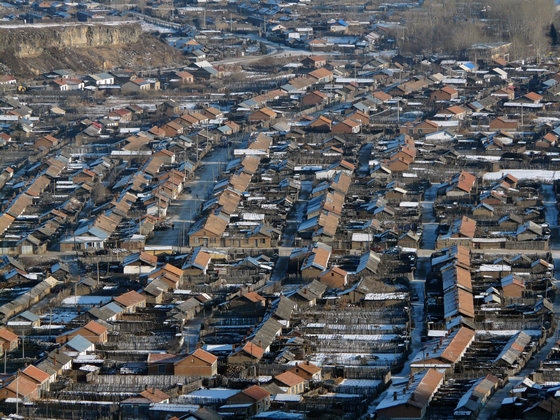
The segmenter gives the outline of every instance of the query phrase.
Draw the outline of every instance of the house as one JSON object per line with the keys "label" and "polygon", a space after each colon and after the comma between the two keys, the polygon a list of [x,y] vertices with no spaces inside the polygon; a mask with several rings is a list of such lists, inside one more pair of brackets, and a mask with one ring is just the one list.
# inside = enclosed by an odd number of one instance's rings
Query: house
{"label": "house", "polygon": [[289,370],[273,377],[273,381],[287,394],[300,394],[304,392],[305,388],[305,379],[301,376]]}
{"label": "house", "polygon": [[320,275],[319,280],[322,283],[326,285],[330,288],[342,289],[343,287],[347,285],[348,275],[346,271],[339,267],[334,266],[326,270]]}
{"label": "house", "polygon": [[321,115],[309,123],[307,127],[312,130],[314,131],[327,132],[331,131],[331,129],[333,122],[328,118],[322,115]]}
{"label": "house", "polygon": [[304,58],[301,62],[305,68],[313,68],[317,69],[323,67],[327,64],[327,60],[325,56],[315,55]]}
{"label": "house", "polygon": [[361,126],[361,122],[353,119],[348,118],[331,126],[331,132],[334,134],[355,134],[360,132]]}
{"label": "house", "polygon": [[302,277],[306,279],[317,278],[326,270],[331,254],[331,247],[318,241],[312,248],[308,256],[302,263],[300,270]]}
{"label": "house", "polygon": [[469,173],[465,171],[461,171],[452,178],[449,183],[445,190],[445,195],[449,197],[460,197],[467,196],[474,192],[473,189],[476,184],[476,176]]}
{"label": "house", "polygon": [[443,87],[434,91],[430,95],[430,99],[433,101],[450,101],[458,98],[458,91],[454,88],[447,85]]}
{"label": "house", "polygon": [[513,274],[509,274],[500,280],[502,288],[503,297],[508,298],[519,298],[523,297],[526,288],[525,283],[523,279]]}
{"label": "house", "polygon": [[225,231],[229,223],[229,216],[226,215],[220,212],[219,214],[211,213],[208,217],[193,224],[189,233],[189,243],[191,247],[202,246],[218,246],[222,235]]}
{"label": "house", "polygon": [[247,120],[250,122],[266,122],[274,119],[277,118],[278,114],[276,112],[269,108],[265,107],[262,108],[257,110],[251,113],[247,116]]}
{"label": "house", "polygon": [[2,327],[0,330],[0,345],[2,349],[2,353],[9,352],[14,350],[18,348],[19,338],[16,334],[9,330],[8,328]]}
{"label": "house", "polygon": [[183,264],[182,268],[185,274],[190,275],[205,275],[209,267],[211,260],[211,254],[208,252],[203,250],[202,247],[196,247],[185,261],[184,266]]}
{"label": "house", "polygon": [[131,275],[135,274],[136,275],[147,274],[151,272],[156,268],[157,264],[157,256],[152,255],[142,251],[130,255],[123,260],[123,273]]}
{"label": "house", "polygon": [[305,362],[297,363],[294,367],[288,370],[300,376],[307,381],[322,381],[322,368],[308,361]]}
{"label": "house", "polygon": [[36,384],[38,388],[39,396],[43,393],[48,392],[50,386],[53,381],[53,377],[47,373],[38,368],[33,365],[28,365],[25,369],[21,371],[22,377],[28,379]]}
{"label": "house", "polygon": [[101,86],[112,85],[116,82],[114,76],[108,73],[97,73],[99,74],[94,74],[89,76],[89,79],[94,82],[96,86]]}
{"label": "house", "polygon": [[471,418],[476,418],[480,410],[485,404],[487,401],[500,386],[500,379],[490,373],[483,378],[476,381],[460,399],[454,411],[456,417]]}
{"label": "house", "polygon": [[217,375],[218,358],[214,355],[204,350],[199,348],[181,360],[174,363],[174,375],[210,377]]}
{"label": "house", "polygon": [[444,337],[426,342],[422,349],[412,358],[411,367],[412,372],[422,371],[429,368],[436,368],[440,370],[444,370],[449,373],[453,373],[455,366],[459,363],[466,353],[475,339],[475,330],[466,327],[462,327],[450,333]]}
{"label": "house", "polygon": [[376,409],[377,418],[398,419],[420,419],[424,418],[428,405],[443,382],[444,378],[444,374],[432,368],[412,375],[409,381],[394,383],[387,391],[386,397],[379,403]]}
{"label": "house", "polygon": [[315,106],[324,103],[328,101],[328,96],[324,93],[320,91],[314,91],[305,95],[302,99],[302,104],[305,106]]}
{"label": "house", "polygon": [[131,420],[141,418],[148,418],[153,414],[151,408],[157,404],[169,404],[170,396],[166,393],[156,388],[146,386],[146,389],[137,395],[128,398],[120,402],[120,407],[121,409],[119,415],[123,420]]}
{"label": "house", "polygon": [[231,413],[234,413],[243,418],[248,418],[268,410],[270,407],[270,393],[258,385],[254,385],[227,399],[227,404],[221,407],[220,406],[220,411]]}
{"label": "house", "polygon": [[519,126],[518,120],[505,118],[506,117],[498,117],[489,122],[489,126],[490,130],[495,131],[506,131],[504,132],[513,131],[517,131]]}
{"label": "house", "polygon": [[[121,86],[121,92],[126,93],[137,93],[147,91],[151,89],[151,85],[150,81],[145,79],[139,78],[134,78],[129,81],[125,83]],[[157,88],[159,90],[159,84]]]}
{"label": "house", "polygon": [[134,313],[139,308],[146,308],[146,298],[138,292],[132,290],[121,295],[114,298],[113,300],[124,308],[124,313]]}
{"label": "house", "polygon": [[186,71],[179,71],[175,73],[176,77],[179,79],[181,84],[190,84],[194,82],[194,77],[190,72]]}
{"label": "house", "polygon": [[0,400],[5,400],[9,398],[16,398],[20,399],[24,401],[31,401],[39,399],[39,388],[38,384],[34,381],[23,375],[18,374],[12,382],[0,389]]}
{"label": "house", "polygon": [[24,331],[39,327],[41,323],[40,317],[27,310],[15,316],[8,321],[7,326],[18,331]]}
{"label": "house", "polygon": [[328,83],[334,80],[334,73],[327,69],[323,67],[324,68],[319,68],[309,73],[308,74],[308,75],[316,80],[316,83]]}
{"label": "house", "polygon": [[236,347],[228,357],[228,364],[239,364],[244,365],[257,363],[263,357],[264,353],[263,349],[257,345],[251,342],[247,342],[242,346]]}
{"label": "house", "polygon": [[42,137],[35,141],[35,148],[39,150],[43,149],[48,150],[49,150],[58,145],[59,141],[59,140],[54,137],[50,135],[46,135]]}

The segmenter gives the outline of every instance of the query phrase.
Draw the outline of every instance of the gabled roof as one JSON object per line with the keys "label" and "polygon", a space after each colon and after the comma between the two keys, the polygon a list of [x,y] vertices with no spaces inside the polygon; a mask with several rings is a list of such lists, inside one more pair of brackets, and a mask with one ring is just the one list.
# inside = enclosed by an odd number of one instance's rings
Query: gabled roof
{"label": "gabled roof", "polygon": [[169,399],[170,397],[169,395],[162,391],[156,388],[152,387],[153,388],[148,388],[139,394],[139,395],[153,403],[158,403]]}
{"label": "gabled roof", "polygon": [[125,293],[121,295],[114,298],[113,300],[122,305],[126,308],[132,306],[139,304],[146,301],[145,297],[139,293],[133,290]]}
{"label": "gabled roof", "polygon": [[258,359],[262,358],[264,354],[264,350],[262,348],[255,344],[251,342],[247,342],[240,350]]}
{"label": "gabled roof", "polygon": [[82,327],[85,329],[93,333],[94,335],[99,336],[103,335],[103,334],[107,333],[108,329],[104,326],[97,322],[92,320]]}
{"label": "gabled roof", "polygon": [[23,374],[33,381],[39,384],[41,384],[48,380],[49,380],[50,376],[49,374],[36,367],[33,365],[28,365],[22,372]]}
{"label": "gabled roof", "polygon": [[475,336],[475,331],[465,327],[461,327],[448,345],[442,353],[441,357],[446,360],[452,363],[457,363],[474,340]]}
{"label": "gabled roof", "polygon": [[8,329],[4,327],[3,327],[1,328],[0,329],[0,340],[3,340],[8,342],[12,342],[16,341],[20,337]]}
{"label": "gabled roof", "polygon": [[261,387],[257,385],[254,385],[242,391],[243,394],[251,398],[255,401],[260,401],[268,397],[270,397],[270,393]]}
{"label": "gabled roof", "polygon": [[218,357],[204,350],[199,348],[194,351],[191,355],[209,364],[213,364],[217,362],[218,358]]}
{"label": "gabled roof", "polygon": [[286,386],[291,387],[299,384],[306,381],[305,380],[305,379],[298,375],[290,371],[287,371],[275,376],[274,375],[274,379],[278,381],[282,384]]}

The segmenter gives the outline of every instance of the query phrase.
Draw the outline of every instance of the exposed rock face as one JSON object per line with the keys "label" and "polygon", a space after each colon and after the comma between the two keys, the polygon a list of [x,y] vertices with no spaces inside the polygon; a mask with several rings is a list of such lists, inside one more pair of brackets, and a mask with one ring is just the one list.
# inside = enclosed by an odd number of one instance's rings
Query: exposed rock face
{"label": "exposed rock face", "polygon": [[0,28],[0,72],[12,74],[19,78],[31,77],[60,68],[68,68],[80,73],[96,72],[109,70],[114,67],[129,67],[137,69],[154,68],[184,64],[185,58],[181,52],[167,45],[158,38],[143,32],[140,25],[135,23],[122,23],[118,24],[83,24],[39,27],[35,26]]}
{"label": "exposed rock face", "polygon": [[137,42],[142,32],[140,25],[136,24],[112,25],[85,25],[48,27],[34,28],[0,29],[0,54],[11,53],[17,58],[26,58],[37,57],[47,50],[53,48],[57,49],[90,47],[121,46]]}

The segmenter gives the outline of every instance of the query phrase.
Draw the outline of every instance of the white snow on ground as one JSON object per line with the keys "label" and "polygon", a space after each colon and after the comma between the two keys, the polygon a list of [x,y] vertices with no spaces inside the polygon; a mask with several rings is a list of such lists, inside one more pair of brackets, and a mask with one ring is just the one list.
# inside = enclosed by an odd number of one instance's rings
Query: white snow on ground
{"label": "white snow on ground", "polygon": [[513,169],[508,169],[495,172],[491,172],[484,174],[483,179],[489,181],[502,179],[501,178],[506,175],[509,174],[515,177],[520,180],[524,180],[528,179],[549,182],[560,179],[560,171],[542,170],[535,170]]}
{"label": "white snow on ground", "polygon": [[110,302],[112,298],[105,296],[72,296],[64,299],[62,302],[63,305],[71,306],[72,305],[97,305],[101,303],[104,304]]}

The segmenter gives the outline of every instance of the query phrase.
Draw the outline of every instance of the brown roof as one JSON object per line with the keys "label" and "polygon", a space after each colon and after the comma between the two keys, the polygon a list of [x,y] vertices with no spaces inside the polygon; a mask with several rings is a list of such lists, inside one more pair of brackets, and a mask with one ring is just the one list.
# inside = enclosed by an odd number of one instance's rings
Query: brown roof
{"label": "brown roof", "polygon": [[155,363],[166,360],[171,359],[176,357],[175,355],[166,353],[150,353],[148,354],[147,363],[150,364]]}
{"label": "brown roof", "polygon": [[466,112],[466,109],[458,105],[456,105],[454,106],[448,107],[447,110],[448,111],[453,114],[458,115],[456,114],[461,114]]}
{"label": "brown roof", "polygon": [[309,76],[319,79],[332,76],[333,74],[331,71],[323,67],[318,69],[317,69],[309,73],[308,72]]}
{"label": "brown roof", "polygon": [[192,354],[192,356],[197,358],[207,363],[212,364],[216,363],[218,359],[217,356],[214,355],[200,348],[195,350]]}
{"label": "brown roof", "polygon": [[18,336],[7,328],[3,327],[4,328],[0,328],[0,339],[4,340],[8,342],[12,342],[18,340]]}
{"label": "brown roof", "polygon": [[10,215],[5,213],[0,216],[0,235],[3,235],[5,231],[9,228],[15,219],[14,217]]}
{"label": "brown roof", "polygon": [[146,252],[141,251],[139,255],[138,259],[150,265],[156,265],[157,263],[157,259],[158,259],[156,255],[153,255]]}
{"label": "brown roof", "polygon": [[476,221],[465,216],[463,216],[460,227],[459,234],[464,237],[473,238],[474,238],[475,233],[476,229]]}
{"label": "brown roof", "polygon": [[474,316],[474,302],[472,293],[463,289],[459,288],[457,289],[458,301],[458,309],[460,314],[473,318]]}
{"label": "brown roof", "polygon": [[162,391],[156,388],[151,387],[153,388],[148,388],[139,394],[140,395],[145,398],[149,400],[153,403],[158,403],[169,399],[170,397],[169,395]]}
{"label": "brown roof", "polygon": [[222,206],[222,211],[227,214],[233,214],[236,210],[238,205],[241,200],[241,196],[233,190],[228,188],[221,193],[218,201],[218,205]]}
{"label": "brown roof", "polygon": [[256,401],[259,401],[264,399],[270,396],[270,393],[261,387],[257,385],[254,385],[242,391],[242,393],[248,396]]}
{"label": "brown roof", "polygon": [[411,399],[408,403],[418,407],[426,407],[433,396],[439,387],[443,380],[444,374],[435,369],[431,368],[430,367],[416,388]]}
{"label": "brown roof", "polygon": [[184,273],[182,269],[178,268],[173,265],[169,263],[166,263],[161,269],[169,272],[179,277],[183,275],[183,273]]}
{"label": "brown roof", "polygon": [[100,336],[107,332],[108,330],[106,327],[97,322],[92,320],[92,321],[88,322],[83,328],[84,328],[93,333],[96,335]]}
{"label": "brown roof", "polygon": [[243,297],[251,301],[257,303],[255,302],[265,301],[265,298],[260,295],[256,292],[252,291],[244,294]]}
{"label": "brown roof", "polygon": [[262,348],[255,344],[251,342],[247,342],[243,347],[242,350],[252,356],[259,359],[264,355],[264,351]]}
{"label": "brown roof", "polygon": [[50,183],[50,179],[46,176],[42,175],[36,179],[35,180],[28,188],[26,191],[27,194],[32,197],[39,197]]}
{"label": "brown roof", "polygon": [[458,94],[458,91],[454,88],[448,85],[446,85],[440,89],[441,91],[447,93],[451,95]]}
{"label": "brown roof", "polygon": [[25,194],[20,194],[22,195],[18,196],[6,212],[10,215],[16,218],[25,212],[27,206],[31,204],[33,200],[32,197]]}
{"label": "brown roof", "polygon": [[38,368],[33,365],[29,365],[21,372],[24,374],[35,382],[41,384],[48,380],[50,377],[47,373]]}
{"label": "brown roof", "polygon": [[248,149],[255,150],[268,150],[270,147],[272,143],[272,138],[269,136],[265,134],[261,133],[259,133],[255,139],[248,145]]}
{"label": "brown roof", "polygon": [[234,175],[230,178],[229,182],[236,191],[244,192],[247,188],[251,181],[251,175],[245,172],[241,172],[241,173]]}
{"label": "brown roof", "polygon": [[307,362],[303,363],[300,363],[289,370],[305,379],[309,378],[313,375],[319,372],[321,372],[321,368],[311,363]]}
{"label": "brown roof", "polygon": [[373,92],[372,95],[373,96],[378,99],[384,102],[389,100],[392,99],[392,96],[382,91],[375,91],[377,92]]}
{"label": "brown roof", "polygon": [[321,247],[318,247],[313,250],[313,252],[315,255],[314,262],[319,265],[323,267],[326,267],[328,263],[330,257],[330,253],[328,250]]}
{"label": "brown roof", "polygon": [[530,100],[537,102],[542,100],[543,98],[544,97],[534,92],[528,92],[528,93],[524,95],[524,97]]}
{"label": "brown roof", "polygon": [[458,179],[457,187],[462,190],[468,193],[470,193],[476,181],[476,177],[473,175],[465,171],[461,171],[461,172]]}
{"label": "brown roof", "polygon": [[319,226],[323,227],[323,234],[324,234],[330,237],[334,237],[335,236],[339,221],[339,217],[337,214],[329,212],[322,212],[319,217],[318,222],[317,222]]}
{"label": "brown roof", "polygon": [[241,164],[243,166],[244,170],[250,174],[254,174],[258,168],[258,166],[260,162],[260,158],[257,156],[246,155]]}
{"label": "brown roof", "polygon": [[464,354],[474,339],[475,335],[475,331],[465,327],[461,327],[443,352],[441,357],[446,360],[452,363],[458,362]]}
{"label": "brown roof", "polygon": [[34,382],[27,378],[23,376],[19,376],[8,385],[5,387],[20,397],[26,397],[30,395],[37,390],[38,385]]}
{"label": "brown roof", "polygon": [[199,266],[203,267],[207,267],[211,259],[211,254],[208,253],[204,251],[200,250],[196,256],[196,257],[193,263]]}
{"label": "brown roof", "polygon": [[472,287],[471,276],[470,271],[466,269],[459,266],[456,266],[456,270],[457,284],[467,290],[472,291]]}
{"label": "brown roof", "polygon": [[125,293],[121,295],[114,298],[114,301],[124,306],[124,307],[128,307],[136,305],[146,301],[145,297],[137,292],[133,290]]}
{"label": "brown roof", "polygon": [[458,247],[457,245],[457,251],[455,255],[455,259],[456,258],[458,263],[462,265],[465,269],[466,268],[470,266],[470,251],[468,247],[463,246],[459,245]]}
{"label": "brown roof", "polygon": [[289,387],[291,387],[303,382],[304,378],[290,371],[285,372],[275,376],[274,379]]}

